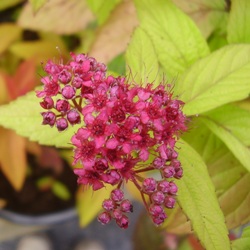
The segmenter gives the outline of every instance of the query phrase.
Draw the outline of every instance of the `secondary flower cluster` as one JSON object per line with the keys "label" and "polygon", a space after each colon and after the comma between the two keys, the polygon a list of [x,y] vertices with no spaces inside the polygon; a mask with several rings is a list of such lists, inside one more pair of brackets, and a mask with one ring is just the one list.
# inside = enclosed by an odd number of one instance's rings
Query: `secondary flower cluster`
{"label": "secondary flower cluster", "polygon": [[[47,111],[42,113],[43,123],[52,126],[56,126],[59,131],[65,130],[69,124],[73,125],[81,123],[81,127],[72,137],[71,141],[74,147],[74,159],[73,164],[80,162],[83,166],[74,170],[80,184],[92,186],[93,190],[97,190],[107,185],[115,186],[110,199],[103,201],[104,212],[99,215],[98,220],[105,225],[113,218],[121,228],[127,228],[129,221],[125,213],[133,211],[131,203],[125,199],[121,187],[124,182],[132,181],[138,189],[149,214],[156,225],[163,223],[167,216],[164,208],[173,208],[175,204],[175,198],[178,189],[174,182],[174,178],[180,179],[183,173],[181,165],[177,159],[178,154],[175,150],[175,146],[179,133],[186,130],[186,119],[181,110],[183,103],[179,100],[173,99],[170,86],[163,83],[156,87],[152,84],[148,84],[144,87],[133,82],[129,83],[125,77],[106,76],[106,66],[83,54],[76,55],[72,53],[72,59],[66,65],[54,63],[50,60],[45,67],[46,77],[42,78],[43,90],[37,92],[37,97],[44,97],[41,106]],[[159,178],[147,177],[148,171],[159,172]]]}

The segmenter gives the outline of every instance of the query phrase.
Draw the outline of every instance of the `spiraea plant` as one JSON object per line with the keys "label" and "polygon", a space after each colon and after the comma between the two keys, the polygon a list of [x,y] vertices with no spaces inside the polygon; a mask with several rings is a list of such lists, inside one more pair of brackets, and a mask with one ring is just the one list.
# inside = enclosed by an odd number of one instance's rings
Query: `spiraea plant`
{"label": "spiraea plant", "polygon": [[[36,41],[20,43],[19,35],[15,40],[6,36],[6,30],[11,33],[9,26],[0,28],[0,33],[5,39],[0,39],[0,51],[4,50],[3,58],[15,55],[19,60],[35,57],[37,63],[46,62],[43,66],[42,86],[11,103],[0,107],[0,125],[14,130],[18,133],[42,144],[67,149],[68,159],[73,165],[81,187],[77,195],[77,207],[81,226],[87,226],[99,213],[98,220],[105,225],[110,221],[116,221],[119,227],[125,228],[132,224],[133,199],[140,199],[145,206],[147,213],[155,225],[160,225],[156,231],[161,234],[195,235],[205,249],[212,250],[250,249],[249,225],[244,231],[241,239],[232,241],[228,236],[230,231],[249,223],[250,189],[250,99],[250,28],[250,0],[143,0],[97,1],[71,0],[39,1],[40,8],[34,16],[30,7],[38,0],[28,2],[16,26],[37,31]],[[155,228],[146,220],[138,218],[135,232],[139,249],[158,249],[151,237],[147,237],[148,227]],[[177,249],[185,248],[191,244],[180,241],[176,242]],[[56,46],[60,47],[64,61],[53,59],[58,56]],[[16,60],[9,59],[0,61],[12,64]],[[2,143],[1,149],[4,153],[6,144]],[[12,154],[17,155],[17,146]],[[109,66],[105,65],[96,61],[93,57]],[[69,59],[69,51],[74,51]],[[6,49],[7,42],[11,48]],[[15,177],[13,169],[10,174]]]}
{"label": "spiraea plant", "polygon": [[[45,111],[41,113],[43,118],[43,125],[55,126],[59,132],[66,130],[70,125],[80,124],[80,128],[72,135],[71,142],[74,147],[74,159],[73,164],[80,162],[83,167],[74,169],[75,174],[78,175],[78,183],[91,186],[94,191],[103,188],[107,185],[111,185],[115,188],[111,193],[109,199],[104,200],[102,206],[105,211],[100,214],[98,219],[102,224],[106,224],[113,218],[120,227],[127,228],[129,221],[126,214],[133,211],[133,207],[130,201],[124,198],[124,194],[121,189],[124,183],[132,182],[139,191],[149,214],[156,225],[161,225],[168,216],[163,208],[173,208],[176,202],[175,198],[178,188],[173,180],[182,178],[183,171],[175,148],[177,139],[181,132],[186,131],[186,118],[182,112],[183,102],[173,98],[172,86],[163,82],[156,87],[151,83],[147,83],[144,87],[125,77],[106,75],[107,66],[84,54],[75,54],[71,53],[71,60],[65,64],[48,61],[44,68],[46,76],[42,78],[43,89],[37,92],[38,97],[43,98],[40,104]],[[159,172],[159,178],[146,176],[149,171]]]}

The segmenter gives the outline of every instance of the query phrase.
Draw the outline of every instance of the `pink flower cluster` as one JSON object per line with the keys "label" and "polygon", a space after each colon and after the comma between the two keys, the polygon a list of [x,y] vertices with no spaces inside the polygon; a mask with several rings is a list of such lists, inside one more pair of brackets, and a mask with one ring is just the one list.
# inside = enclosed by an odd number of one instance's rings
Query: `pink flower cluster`
{"label": "pink flower cluster", "polygon": [[[183,101],[173,99],[170,86],[163,83],[156,87],[149,83],[144,87],[129,81],[124,77],[106,76],[106,66],[83,54],[76,55],[72,53],[72,59],[65,65],[48,62],[45,67],[46,76],[41,80],[44,85],[43,91],[37,91],[37,96],[43,98],[41,105],[47,112],[42,112],[43,124],[55,125],[59,131],[65,130],[69,125],[82,124],[81,128],[73,135],[71,141],[74,147],[74,159],[73,164],[80,162],[83,166],[74,170],[80,184],[92,186],[93,190],[97,190],[109,185],[115,186],[115,190],[111,193],[111,198],[103,202],[104,212],[99,215],[98,220],[105,225],[113,218],[121,228],[127,228],[129,221],[125,213],[132,212],[132,204],[127,200],[123,200],[122,183],[131,181],[138,189],[149,214],[156,225],[163,223],[167,216],[164,208],[173,208],[175,204],[175,198],[178,189],[174,182],[174,178],[181,179],[183,172],[175,147],[176,142],[180,133],[186,130],[186,118],[182,112]],[[146,177],[149,171],[159,172],[159,178]]]}

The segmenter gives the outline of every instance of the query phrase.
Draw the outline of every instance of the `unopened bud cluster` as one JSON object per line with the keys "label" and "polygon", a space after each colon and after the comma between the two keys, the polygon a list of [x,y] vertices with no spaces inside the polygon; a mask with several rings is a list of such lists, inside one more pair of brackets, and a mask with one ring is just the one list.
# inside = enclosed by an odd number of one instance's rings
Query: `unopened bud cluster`
{"label": "unopened bud cluster", "polygon": [[[37,96],[43,98],[41,105],[46,111],[42,113],[44,125],[56,126],[59,131],[63,131],[70,125],[80,124],[81,126],[72,137],[71,141],[74,147],[74,165],[79,161],[83,167],[73,170],[78,177],[78,183],[91,186],[95,191],[109,185],[116,187],[109,198],[103,202],[103,211],[97,219],[103,224],[107,224],[113,218],[121,228],[126,228],[129,223],[126,213],[132,212],[132,205],[124,196],[120,188],[122,184],[131,181],[138,189],[149,214],[156,225],[163,223],[167,216],[164,208],[173,208],[176,202],[175,198],[178,188],[173,181],[182,177],[183,172],[175,147],[176,142],[180,133],[186,130],[186,119],[181,110],[184,103],[179,100],[172,98],[171,86],[163,83],[156,87],[150,82],[144,87],[123,77],[106,76],[106,66],[83,54],[77,55],[71,53],[72,59],[65,65],[48,62],[45,67],[46,76],[41,80],[44,85],[43,91],[37,91]],[[150,171],[158,171],[160,177],[156,179],[144,176]]]}
{"label": "unopened bud cluster", "polygon": [[111,197],[108,199],[104,200],[102,206],[105,211],[100,214],[99,213],[98,220],[104,225],[110,222],[112,218],[116,221],[117,225],[122,228],[127,228],[129,224],[129,220],[127,216],[126,217],[126,213],[133,212],[133,207],[130,201],[126,199],[124,199],[124,195],[123,193],[120,189],[116,189],[111,192]]}

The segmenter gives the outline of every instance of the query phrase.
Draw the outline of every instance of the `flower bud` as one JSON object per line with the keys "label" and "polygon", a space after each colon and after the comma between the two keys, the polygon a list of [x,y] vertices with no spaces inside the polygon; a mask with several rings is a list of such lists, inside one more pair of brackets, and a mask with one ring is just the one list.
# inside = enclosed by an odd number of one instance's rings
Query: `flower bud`
{"label": "flower bud", "polygon": [[45,109],[50,109],[54,107],[54,102],[52,98],[50,97],[45,97],[43,100],[43,102],[40,102],[41,107]]}
{"label": "flower bud", "polygon": [[66,85],[62,90],[62,94],[64,98],[68,99],[72,99],[75,95],[75,90],[72,86]]}
{"label": "flower bud", "polygon": [[120,190],[120,189],[116,189],[112,191],[111,194],[111,199],[116,202],[120,202],[124,197],[124,195],[123,191]]}
{"label": "flower bud", "polygon": [[147,178],[143,181],[142,188],[145,193],[151,193],[155,191],[156,189],[157,183],[155,179],[153,178]]}
{"label": "flower bud", "polygon": [[67,129],[68,125],[68,123],[66,119],[64,118],[58,118],[60,119],[56,120],[56,126],[59,132],[60,131],[65,131],[63,130]]}
{"label": "flower bud", "polygon": [[107,199],[103,201],[102,206],[106,211],[111,211],[115,208],[115,204],[111,199]]}
{"label": "flower bud", "polygon": [[104,225],[108,224],[111,220],[111,215],[107,212],[101,212],[103,213],[99,214],[98,219],[99,222]]}
{"label": "flower bud", "polygon": [[81,118],[78,112],[76,111],[78,110],[73,109],[71,110],[67,113],[67,118],[71,125],[79,124],[81,120]]}
{"label": "flower bud", "polygon": [[52,112],[44,112],[42,113],[43,119],[43,120],[42,124],[44,125],[48,125],[53,126],[55,123],[56,119],[56,115]]}
{"label": "flower bud", "polygon": [[129,200],[123,200],[120,205],[122,211],[126,213],[131,212],[133,212],[133,206]]}

